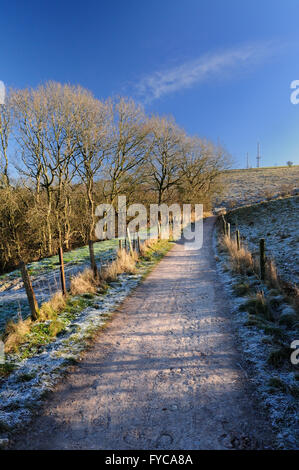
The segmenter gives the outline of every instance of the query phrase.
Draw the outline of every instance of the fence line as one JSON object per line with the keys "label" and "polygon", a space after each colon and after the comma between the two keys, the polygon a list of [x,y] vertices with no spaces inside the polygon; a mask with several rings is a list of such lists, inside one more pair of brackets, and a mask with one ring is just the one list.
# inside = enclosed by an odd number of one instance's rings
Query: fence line
{"label": "fence line", "polygon": [[[266,253],[266,245],[265,238],[261,238],[259,244],[259,265],[260,279],[264,281],[266,277],[266,264],[267,260]],[[222,229],[224,236],[227,236],[230,240],[231,238],[231,224],[226,221],[224,215],[222,215],[221,218],[222,225]],[[237,229],[235,232],[236,241],[237,245],[238,252],[241,248],[241,238],[240,231]]]}

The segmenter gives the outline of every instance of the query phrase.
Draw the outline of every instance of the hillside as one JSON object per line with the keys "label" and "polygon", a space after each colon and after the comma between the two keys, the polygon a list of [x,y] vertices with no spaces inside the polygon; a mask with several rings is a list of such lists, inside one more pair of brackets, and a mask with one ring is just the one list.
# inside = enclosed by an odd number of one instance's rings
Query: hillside
{"label": "hillside", "polygon": [[260,238],[266,238],[266,243],[267,253],[270,257],[274,258],[279,271],[282,277],[299,285],[299,196],[295,196],[271,201],[258,204],[251,207],[245,207],[230,211],[228,218],[232,225],[232,232],[237,226],[252,251],[257,251]]}
{"label": "hillside", "polygon": [[[237,337],[240,342],[246,363],[252,368],[252,381],[255,385],[261,401],[267,409],[273,426],[277,433],[281,448],[298,448],[299,437],[298,432],[298,398],[299,394],[297,366],[291,356],[293,349],[293,341],[298,339],[298,322],[299,304],[298,300],[299,272],[299,231],[299,195],[246,206],[229,211],[225,217],[231,225],[232,241],[227,236],[223,241],[222,234],[222,225],[219,224],[217,251],[218,271],[225,284],[225,289],[230,297],[231,316]],[[262,237],[266,240],[266,257],[274,259],[279,275],[278,280],[272,264],[267,264],[265,281],[260,278],[259,257],[259,241]],[[236,228],[240,230],[242,246],[250,251],[238,250],[233,242]]]}
{"label": "hillside", "polygon": [[215,205],[220,206],[231,207],[255,203],[270,199],[278,195],[284,195],[291,194],[294,189],[299,187],[299,165],[291,167],[273,167],[225,171],[221,176],[220,180],[223,187],[223,194],[215,200]]}

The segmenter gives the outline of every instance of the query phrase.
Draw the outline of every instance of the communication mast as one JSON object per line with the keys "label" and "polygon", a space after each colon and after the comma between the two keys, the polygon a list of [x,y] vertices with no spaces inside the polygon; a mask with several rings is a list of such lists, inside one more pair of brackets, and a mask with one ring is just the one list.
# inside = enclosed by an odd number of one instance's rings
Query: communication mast
{"label": "communication mast", "polygon": [[257,148],[257,168],[260,168],[261,157],[260,152],[260,145],[258,141]]}

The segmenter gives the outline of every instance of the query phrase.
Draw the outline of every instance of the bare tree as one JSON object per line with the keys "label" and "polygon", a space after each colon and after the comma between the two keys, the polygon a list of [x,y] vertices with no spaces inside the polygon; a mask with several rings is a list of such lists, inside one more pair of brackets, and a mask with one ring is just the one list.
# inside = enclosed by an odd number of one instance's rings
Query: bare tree
{"label": "bare tree", "polygon": [[76,116],[74,129],[76,145],[76,158],[75,160],[76,170],[85,188],[87,203],[87,211],[89,220],[88,239],[92,240],[94,236],[95,220],[95,182],[100,176],[105,159],[107,159],[109,151],[111,150],[111,127],[112,111],[110,102],[102,102],[96,99],[89,93],[84,90],[79,90],[78,97],[78,107],[76,112]]}
{"label": "bare tree", "polygon": [[140,164],[144,162],[147,157],[149,150],[147,138],[150,130],[143,108],[130,99],[121,98],[111,104],[112,116],[111,152],[107,161],[106,172],[105,196],[112,205],[118,195],[135,188],[138,176],[137,170]]}
{"label": "bare tree", "polygon": [[[120,98],[114,100],[100,101],[84,88],[50,82],[37,88],[11,91],[8,104],[0,107],[0,266],[13,267],[20,256],[30,260],[53,254],[58,246],[63,244],[68,248],[82,244],[93,238],[95,223],[95,205],[100,202],[108,202],[116,206],[117,195],[125,194],[128,202],[158,203],[171,202],[201,202],[202,197],[209,199],[218,188],[218,176],[227,165],[227,154],[223,148],[203,139],[189,137],[171,118],[147,117],[142,107],[130,99]],[[12,158],[8,154],[8,145],[12,140],[16,153],[15,166],[20,174],[11,182],[8,176]]]}
{"label": "bare tree", "polygon": [[180,166],[182,155],[182,148],[184,144],[185,134],[183,130],[178,127],[172,119],[154,117],[150,119],[151,139],[149,157],[146,162],[145,169],[145,175],[150,187],[157,195],[157,201],[159,205],[163,202],[165,193],[178,183],[181,174],[180,170]]}
{"label": "bare tree", "polygon": [[70,204],[70,186],[75,174],[75,165],[73,164],[76,148],[76,141],[74,136],[75,116],[78,107],[77,102],[78,91],[77,87],[72,87],[68,85],[62,85],[52,82],[48,82],[45,87],[40,87],[39,92],[45,97],[47,109],[47,118],[45,138],[47,155],[46,170],[51,176],[52,180],[51,194],[54,205],[54,210],[56,221],[56,227],[58,234],[58,242],[61,247],[64,243],[69,248],[70,230],[70,225],[69,218],[71,209]]}
{"label": "bare tree", "polygon": [[[34,195],[34,203],[33,212],[40,217],[40,234],[47,252],[52,254],[52,232],[50,218],[51,218],[52,202],[51,188],[53,183],[53,177],[47,170],[47,161],[45,137],[47,116],[45,99],[37,90],[29,89],[24,89],[11,92],[11,102],[15,119],[14,122],[13,132],[17,146],[17,159],[15,165],[25,184],[32,188]],[[45,192],[47,201],[46,203],[42,197],[42,192]],[[37,232],[37,237],[39,236],[39,232]]]}
{"label": "bare tree", "polygon": [[178,186],[185,203],[198,203],[205,199],[211,193],[211,189],[215,190],[218,183],[218,176],[223,170],[229,166],[230,158],[226,151],[220,146],[215,146],[212,142],[196,137],[187,137],[182,148],[182,156],[180,162],[181,171]]}
{"label": "bare tree", "polygon": [[9,165],[8,154],[8,148],[9,140],[11,129],[11,122],[12,118],[11,114],[11,110],[9,102],[6,99],[6,103],[0,105],[0,186],[4,187],[8,187],[10,183],[8,169]]}
{"label": "bare tree", "polygon": [[76,147],[73,130],[74,122],[73,118],[75,109],[74,104],[76,93],[76,88],[51,82],[35,90],[29,89],[17,91],[13,94],[12,99],[16,118],[15,135],[20,150],[22,163],[17,166],[20,173],[30,180],[35,190],[36,207],[43,210],[41,203],[41,191],[45,192],[47,200],[45,210],[47,248],[50,255],[53,251],[53,219],[55,219],[56,228],[58,232],[59,244],[63,242],[63,231],[67,232],[69,204],[68,200],[69,186],[73,178],[75,170],[71,163],[74,156]]}

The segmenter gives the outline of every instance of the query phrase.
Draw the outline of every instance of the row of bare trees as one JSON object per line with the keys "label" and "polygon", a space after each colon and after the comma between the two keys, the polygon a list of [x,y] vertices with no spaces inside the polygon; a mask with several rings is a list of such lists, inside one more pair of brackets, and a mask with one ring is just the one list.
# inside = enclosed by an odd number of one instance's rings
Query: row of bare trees
{"label": "row of bare trees", "polygon": [[29,260],[53,254],[60,245],[67,249],[85,243],[94,237],[95,217],[95,206],[102,202],[115,204],[119,195],[126,194],[128,203],[139,202],[144,204],[170,202],[188,203],[209,201],[211,196],[217,189],[217,176],[228,165],[228,157],[224,149],[207,140],[189,136],[170,118],[147,115],[142,107],[131,99],[121,98],[100,101],[82,87],[49,82],[35,89],[11,90],[5,104],[0,107],[0,272],[13,266],[21,256]]}

